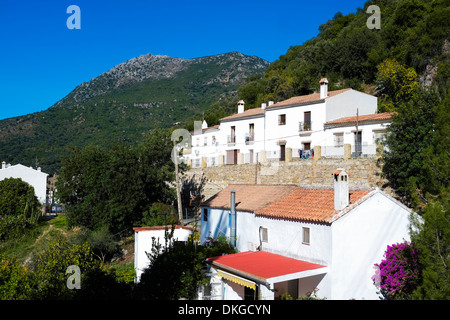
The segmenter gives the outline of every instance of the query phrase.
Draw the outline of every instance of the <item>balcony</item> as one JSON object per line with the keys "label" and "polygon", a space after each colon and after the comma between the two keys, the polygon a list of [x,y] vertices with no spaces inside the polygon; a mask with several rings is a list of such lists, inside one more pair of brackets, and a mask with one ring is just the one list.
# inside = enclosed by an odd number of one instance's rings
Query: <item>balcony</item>
{"label": "balcony", "polygon": [[246,145],[250,145],[254,144],[255,139],[254,134],[255,133],[246,133],[245,136],[245,143]]}
{"label": "balcony", "polygon": [[227,139],[228,146],[232,146],[235,145],[236,141],[236,136],[234,135],[229,135],[228,134]]}
{"label": "balcony", "polygon": [[311,131],[312,129],[312,123],[311,121],[307,121],[305,122],[299,122],[299,132]]}

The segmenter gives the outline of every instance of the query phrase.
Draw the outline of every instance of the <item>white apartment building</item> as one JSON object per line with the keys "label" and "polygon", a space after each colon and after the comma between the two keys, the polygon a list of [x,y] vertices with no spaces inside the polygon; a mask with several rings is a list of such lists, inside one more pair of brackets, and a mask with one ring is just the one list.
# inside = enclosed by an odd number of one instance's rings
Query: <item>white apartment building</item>
{"label": "white apartment building", "polygon": [[[192,136],[192,152],[185,152],[184,156],[192,167],[261,162],[272,159],[285,160],[287,153],[293,158],[305,158],[314,155],[314,148],[321,146],[321,157],[344,157],[344,144],[350,144],[353,156],[371,156],[376,154],[376,140],[383,136],[384,131],[391,121],[391,113],[376,114],[378,98],[349,88],[340,90],[328,91],[328,80],[324,77],[320,82],[320,93],[294,97],[277,103],[271,102],[262,104],[261,108],[257,108],[245,110],[245,104],[243,100],[238,101],[238,113],[220,119],[219,126],[208,127],[205,122],[202,132],[195,132]],[[214,135],[214,145],[211,144]]]}

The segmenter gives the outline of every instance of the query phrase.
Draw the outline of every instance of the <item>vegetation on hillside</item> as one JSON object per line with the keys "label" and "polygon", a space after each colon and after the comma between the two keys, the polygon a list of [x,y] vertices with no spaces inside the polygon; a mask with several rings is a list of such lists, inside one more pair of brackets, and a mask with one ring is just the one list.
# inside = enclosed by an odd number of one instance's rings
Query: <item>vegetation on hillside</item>
{"label": "vegetation on hillside", "polygon": [[[447,0],[381,0],[379,1],[367,1],[363,8],[358,8],[356,12],[344,16],[339,12],[330,20],[320,26],[318,35],[301,45],[293,46],[267,69],[263,77],[249,77],[246,85],[239,87],[239,98],[244,99],[247,107],[258,107],[262,102],[283,100],[298,95],[308,94],[319,88],[319,78],[328,77],[330,90],[348,87],[358,90],[367,90],[376,84],[378,67],[387,61],[394,60],[415,70],[418,75],[423,76],[430,70],[435,70],[433,86],[437,86],[441,96],[446,94],[449,83],[449,52],[450,7]],[[381,15],[381,29],[367,29],[366,22],[369,16],[366,12],[368,5],[376,5],[380,7]]]}
{"label": "vegetation on hillside", "polygon": [[65,155],[67,147],[82,148],[88,145],[97,145],[107,149],[122,142],[132,146],[141,143],[145,135],[155,128],[169,128],[197,113],[201,113],[217,101],[236,95],[236,91],[248,75],[264,73],[269,63],[257,57],[233,52],[219,55],[194,59],[183,59],[146,55],[133,59],[117,66],[89,82],[81,84],[55,105],[44,111],[0,121],[0,149],[4,161],[34,166],[37,162],[44,172],[51,174],[57,173],[61,166],[61,158]]}
{"label": "vegetation on hillside", "polygon": [[[158,113],[156,105],[133,105],[145,97],[145,87],[153,80],[146,80],[135,87],[124,83],[120,91],[108,91],[112,100],[107,102],[102,94],[92,97],[93,106],[75,99],[39,114],[23,118],[9,119],[10,141],[9,155],[21,154],[34,159],[37,152],[36,141],[40,141],[39,161],[58,164],[59,148],[65,152],[58,180],[58,196],[65,205],[68,228],[75,234],[67,239],[56,240],[37,253],[28,267],[6,255],[0,256],[0,297],[8,299],[113,297],[161,298],[165,299],[192,298],[198,285],[204,280],[201,276],[204,258],[213,254],[191,242],[186,245],[169,245],[150,255],[152,269],[146,271],[139,286],[133,287],[129,276],[125,282],[103,264],[117,253],[117,236],[124,236],[135,225],[167,222],[176,224],[175,197],[170,184],[174,178],[174,168],[169,156],[173,146],[168,129],[155,129],[142,141],[147,111],[158,124],[170,124],[193,112],[187,108],[185,115],[164,121],[167,112]],[[414,247],[414,263],[418,270],[414,274],[414,285],[400,295],[390,294],[388,298],[415,299],[446,299],[450,298],[449,263],[450,234],[449,221],[449,142],[450,137],[449,58],[449,39],[450,7],[447,0],[383,0],[368,2],[356,12],[345,16],[339,13],[319,27],[319,35],[301,45],[292,47],[266,70],[263,76],[251,76],[238,91],[238,97],[244,99],[247,107],[256,107],[269,100],[277,101],[316,90],[319,78],[328,77],[331,90],[349,86],[359,90],[371,89],[379,96],[379,111],[394,111],[393,121],[388,130],[385,149],[380,162],[385,176],[401,201],[419,213],[420,218],[412,221],[411,242]],[[202,98],[209,107],[188,120],[206,120],[210,126],[216,124],[220,118],[234,112],[236,99],[223,98],[219,104],[205,98],[209,89],[202,88],[190,80],[196,91],[186,97],[185,106]],[[67,263],[83,265],[82,291],[68,291],[65,285]],[[380,31],[368,29],[366,8],[372,4],[379,5],[382,15]],[[18,216],[28,210],[20,206],[0,212],[2,216]],[[164,90],[160,92],[165,97],[180,86],[164,82]],[[222,243],[219,251],[228,252],[229,248]],[[47,130],[53,130],[50,138],[45,137]],[[61,147],[72,143],[73,147],[67,150]],[[155,86],[155,95],[163,89]],[[396,254],[396,261],[406,261]],[[93,141],[98,145],[86,146]],[[197,188],[186,183],[187,188]]]}
{"label": "vegetation on hillside", "polygon": [[37,225],[41,212],[41,206],[36,196],[35,195],[34,188],[20,179],[8,178],[0,181],[0,240],[5,240],[17,237],[25,232],[29,232]]}

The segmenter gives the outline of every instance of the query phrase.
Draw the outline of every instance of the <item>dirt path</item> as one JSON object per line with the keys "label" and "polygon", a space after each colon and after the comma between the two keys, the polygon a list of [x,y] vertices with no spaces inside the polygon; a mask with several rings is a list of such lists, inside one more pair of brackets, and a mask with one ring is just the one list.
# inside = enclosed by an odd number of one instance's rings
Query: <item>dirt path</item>
{"label": "dirt path", "polygon": [[[44,230],[42,234],[37,238],[36,239],[34,243],[37,244],[49,231],[53,228],[53,224],[49,224],[49,227],[45,230]],[[33,252],[30,252],[30,253],[26,259],[25,260],[23,264],[23,266],[25,266],[31,262],[31,260]]]}

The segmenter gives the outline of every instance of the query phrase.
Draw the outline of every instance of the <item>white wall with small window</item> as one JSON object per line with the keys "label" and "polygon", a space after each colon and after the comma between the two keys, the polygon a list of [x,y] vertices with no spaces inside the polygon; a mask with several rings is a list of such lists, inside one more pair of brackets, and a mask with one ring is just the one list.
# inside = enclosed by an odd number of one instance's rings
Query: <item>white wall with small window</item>
{"label": "white wall with small window", "polygon": [[[264,119],[263,115],[259,115],[249,118],[240,118],[221,122],[220,130],[221,138],[220,144],[223,156],[231,155],[227,151],[235,150],[244,155],[244,163],[256,163],[257,159],[256,155],[262,150],[264,150]],[[230,163],[226,158],[224,163]]]}
{"label": "white wall with small window", "polygon": [[[325,127],[323,143],[321,144],[322,148],[322,156],[327,157],[339,157],[343,155],[345,144],[350,144],[353,152],[355,151],[356,137],[356,124],[347,124],[333,127]],[[390,123],[388,122],[372,123],[359,123],[358,126],[359,137],[358,142],[360,145],[361,150],[364,155],[376,155],[376,144],[384,139],[387,127]],[[333,142],[332,146],[329,142]]]}
{"label": "white wall with small window", "polygon": [[310,142],[321,140],[323,133],[323,125],[325,117],[325,102],[317,103],[284,107],[267,108],[266,113],[266,149],[268,157],[271,158],[271,151],[278,151],[273,154],[278,155],[280,148],[280,141],[285,141],[285,148],[291,148],[295,150],[294,157],[298,157],[298,149],[304,150],[304,144],[310,144],[311,149],[315,146]]}
{"label": "white wall with small window", "polygon": [[192,149],[189,157],[192,161],[193,168],[200,167],[202,163],[201,158],[205,157],[207,160],[208,167],[209,166],[217,165],[218,161],[217,160],[218,156],[221,152],[217,137],[219,136],[220,132],[219,127],[213,127],[209,128],[205,128],[200,132],[194,132],[192,136]]}

